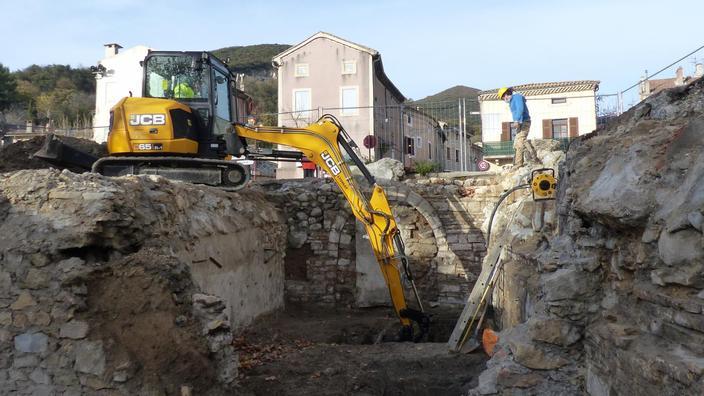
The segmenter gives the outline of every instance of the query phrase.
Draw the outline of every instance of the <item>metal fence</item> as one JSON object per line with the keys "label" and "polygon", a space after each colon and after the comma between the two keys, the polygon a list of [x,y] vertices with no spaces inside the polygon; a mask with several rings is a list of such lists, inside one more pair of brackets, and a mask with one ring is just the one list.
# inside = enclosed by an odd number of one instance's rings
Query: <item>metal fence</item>
{"label": "metal fence", "polygon": [[[472,146],[472,141],[478,141],[481,129],[477,98],[465,98],[457,100],[361,107],[321,107],[276,113],[267,113],[256,115],[253,122],[261,125],[274,121],[279,126],[302,127],[314,122],[326,114],[335,115],[360,149],[360,156],[369,162],[385,158],[397,159],[407,166],[411,166],[422,161],[436,163],[437,169],[450,171],[469,170],[476,170],[476,162],[482,157],[479,146]],[[374,139],[364,139],[373,134]],[[371,141],[373,145],[364,145]]]}

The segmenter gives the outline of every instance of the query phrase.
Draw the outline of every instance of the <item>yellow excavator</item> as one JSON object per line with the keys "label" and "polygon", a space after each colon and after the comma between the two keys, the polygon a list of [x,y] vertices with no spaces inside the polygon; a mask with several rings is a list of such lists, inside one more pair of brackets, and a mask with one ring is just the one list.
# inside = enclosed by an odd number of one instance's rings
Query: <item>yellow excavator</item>
{"label": "yellow excavator", "polygon": [[[334,180],[349,203],[355,217],[363,223],[390,293],[391,301],[401,324],[400,339],[418,341],[428,332],[430,321],[422,306],[404,250],[404,245],[384,191],[376,182],[357,154],[358,148],[335,117],[327,114],[305,128],[277,127],[252,127],[241,123],[247,103],[242,92],[236,89],[233,77],[224,63],[209,52],[191,52],[151,51],[144,60],[143,97],[125,97],[111,109],[108,139],[108,156],[98,159],[82,153],[52,137],[48,137],[43,147],[34,155],[53,163],[87,169],[108,176],[135,174],[157,174],[173,179],[237,190],[246,185],[250,170],[232,159],[242,157],[256,160],[299,161],[305,157],[321,168]],[[249,150],[247,139],[292,147],[298,150]],[[348,161],[356,165],[371,188],[371,194],[367,196],[351,173]],[[404,278],[411,286],[418,309],[408,307],[404,292]]]}

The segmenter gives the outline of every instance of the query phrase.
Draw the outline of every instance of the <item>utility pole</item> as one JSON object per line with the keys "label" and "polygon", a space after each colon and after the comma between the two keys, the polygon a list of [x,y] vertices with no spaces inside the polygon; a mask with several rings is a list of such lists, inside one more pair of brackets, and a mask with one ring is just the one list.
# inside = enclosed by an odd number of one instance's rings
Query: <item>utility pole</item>
{"label": "utility pole", "polygon": [[460,171],[464,170],[464,163],[461,161],[464,157],[464,147],[462,147],[462,100],[457,99],[457,132],[459,136],[460,152]]}

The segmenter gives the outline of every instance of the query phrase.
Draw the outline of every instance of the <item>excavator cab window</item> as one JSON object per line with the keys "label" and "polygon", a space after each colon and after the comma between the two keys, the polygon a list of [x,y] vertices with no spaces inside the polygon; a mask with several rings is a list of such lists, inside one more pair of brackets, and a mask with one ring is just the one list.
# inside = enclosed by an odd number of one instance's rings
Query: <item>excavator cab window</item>
{"label": "excavator cab window", "polygon": [[230,111],[231,111],[228,78],[224,73],[213,67],[213,86],[214,108],[214,115],[213,119],[214,123],[213,134],[218,135],[224,135],[230,127],[232,119]]}
{"label": "excavator cab window", "polygon": [[207,102],[209,98],[210,77],[208,68],[204,68],[200,59],[196,59],[190,56],[168,55],[159,55],[146,58],[146,66],[145,96],[156,98],[175,99],[180,101],[195,102]]}

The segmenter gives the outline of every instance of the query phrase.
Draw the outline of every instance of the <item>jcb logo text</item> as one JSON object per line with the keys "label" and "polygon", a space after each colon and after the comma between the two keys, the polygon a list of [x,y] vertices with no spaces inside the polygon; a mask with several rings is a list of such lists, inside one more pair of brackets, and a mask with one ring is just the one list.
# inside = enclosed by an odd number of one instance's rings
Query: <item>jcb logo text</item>
{"label": "jcb logo text", "polygon": [[150,125],[165,125],[165,114],[131,114],[129,120],[129,126]]}
{"label": "jcb logo text", "polygon": [[341,172],[339,167],[336,164],[334,160],[329,154],[327,151],[325,151],[321,153],[321,158],[325,161],[326,165],[330,168],[330,171],[334,177],[335,176],[337,175]]}

